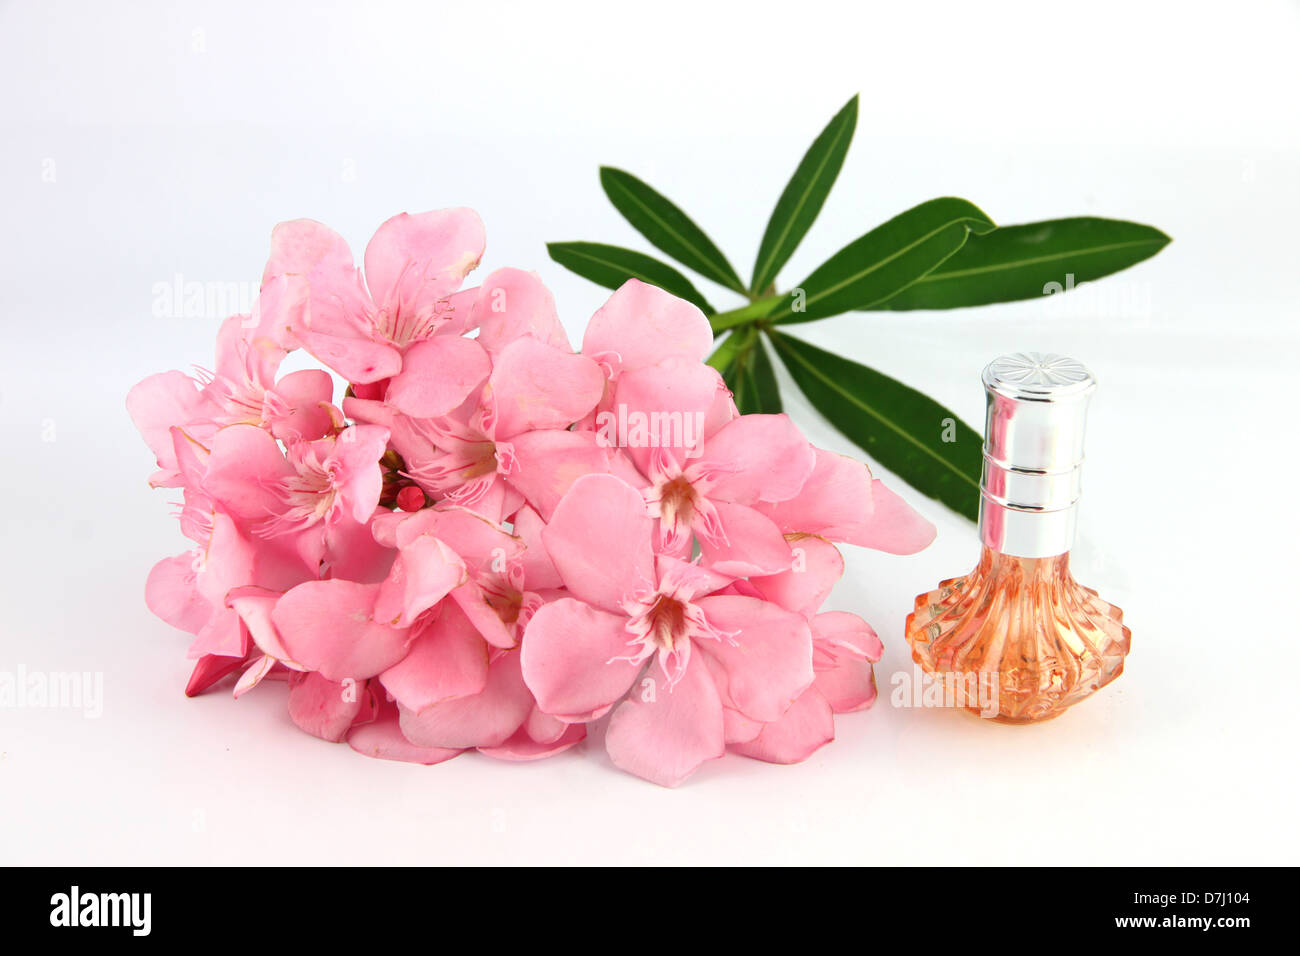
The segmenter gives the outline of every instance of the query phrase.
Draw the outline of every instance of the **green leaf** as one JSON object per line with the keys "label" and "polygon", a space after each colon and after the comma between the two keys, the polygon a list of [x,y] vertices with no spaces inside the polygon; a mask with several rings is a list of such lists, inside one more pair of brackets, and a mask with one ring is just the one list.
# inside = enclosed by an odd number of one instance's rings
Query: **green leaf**
{"label": "green leaf", "polygon": [[892,298],[873,307],[892,310],[945,309],[1035,298],[1123,270],[1159,252],[1171,239],[1158,229],[1137,223],[1099,218],[1083,217],[1008,226],[971,239],[953,256]]}
{"label": "green leaf", "polygon": [[770,336],[778,355],[809,400],[831,423],[875,459],[918,490],[972,519],[977,518],[982,457],[982,436],[946,408],[925,395],[881,373],[815,347],[789,335],[772,332]]}
{"label": "green leaf", "polygon": [[771,361],[763,344],[763,336],[759,335],[755,339],[752,362],[751,375],[756,402],[750,407],[739,409],[742,414],[758,413],[767,414],[780,414],[783,410],[779,388]]}
{"label": "green leaf", "polygon": [[855,309],[864,309],[890,298],[927,273],[960,249],[971,232],[983,233],[995,228],[989,217],[973,204],[959,198],[939,198],[915,206],[862,236],[839,251],[778,302],[766,319],[779,324],[807,322]]}
{"label": "green leaf", "polygon": [[644,237],[663,252],[705,276],[743,295],[747,294],[743,284],[726,258],[701,229],[678,207],[647,184],[627,172],[611,167],[601,167],[600,176],[603,189],[615,207]]}
{"label": "green leaf", "polygon": [[856,126],[859,98],[855,95],[836,115],[812,143],[780,197],[767,225],[756,260],[750,290],[753,295],[760,295],[775,279],[817,217],[842,166]]}
{"label": "green leaf", "polygon": [[630,278],[636,278],[659,287],[696,305],[707,315],[715,314],[715,310],[686,277],[669,265],[639,252],[615,246],[588,242],[547,243],[548,252],[553,260],[581,276],[607,288],[616,289]]}
{"label": "green leaf", "polygon": [[761,413],[776,414],[783,410],[774,370],[755,326],[751,325],[731,332],[707,362],[722,374],[724,381],[733,394],[737,407],[741,414]]}

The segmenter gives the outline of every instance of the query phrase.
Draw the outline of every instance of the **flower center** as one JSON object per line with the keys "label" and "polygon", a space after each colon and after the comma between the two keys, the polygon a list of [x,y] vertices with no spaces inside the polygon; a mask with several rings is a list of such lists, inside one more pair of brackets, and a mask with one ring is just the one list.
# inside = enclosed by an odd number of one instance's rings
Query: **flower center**
{"label": "flower center", "polygon": [[469,461],[462,472],[464,480],[468,481],[486,474],[491,474],[498,470],[496,443],[489,441],[477,443],[470,450],[468,455]]}
{"label": "flower center", "polygon": [[695,512],[697,498],[697,494],[691,482],[682,474],[663,484],[659,490],[659,516],[666,526],[673,531],[689,527]]}
{"label": "flower center", "polygon": [[646,640],[662,651],[671,652],[675,649],[676,643],[686,635],[687,627],[687,614],[685,605],[678,599],[661,594],[646,613]]}

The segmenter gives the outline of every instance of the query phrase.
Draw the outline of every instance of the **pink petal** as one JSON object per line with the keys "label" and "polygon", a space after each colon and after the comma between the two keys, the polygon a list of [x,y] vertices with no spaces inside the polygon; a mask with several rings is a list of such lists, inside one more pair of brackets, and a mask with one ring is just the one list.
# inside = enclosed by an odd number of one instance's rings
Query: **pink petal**
{"label": "pink petal", "polygon": [[246,315],[232,315],[223,321],[217,333],[215,361],[216,376],[237,382],[246,380],[264,388],[272,386],[279,366],[286,354],[286,350],[266,339],[250,339],[250,334],[253,330],[251,317]]}
{"label": "pink petal", "polygon": [[171,371],[150,376],[133,387],[127,395],[126,404],[128,412],[144,440],[154,454],[160,471],[150,482],[156,486],[173,486],[178,475],[173,440],[170,430],[173,426],[185,426],[204,414],[207,403],[194,380],[179,371]]}
{"label": "pink petal", "polygon": [[272,231],[271,251],[264,270],[263,282],[288,274],[308,276],[326,271],[351,270],[354,264],[351,251],[347,243],[337,232],[318,222],[306,218],[279,223]]}
{"label": "pink petal", "polygon": [[396,535],[396,547],[404,548],[421,535],[432,534],[445,542],[472,571],[484,573],[504,571],[504,565],[516,559],[522,551],[522,542],[504,529],[500,524],[466,508],[442,504],[435,508],[421,510],[400,523]]}
{"label": "pink petal", "polygon": [[227,595],[226,602],[244,624],[257,648],[265,655],[292,665],[296,669],[301,669],[301,665],[294,661],[282,641],[272,619],[273,612],[282,594],[265,588],[250,585],[233,589]]}
{"label": "pink petal", "polygon": [[829,670],[818,670],[813,686],[827,701],[834,713],[846,713],[867,709],[874,703],[877,693],[872,664],[868,662],[845,657]]}
{"label": "pink petal", "polygon": [[211,531],[196,578],[196,586],[200,594],[215,608],[224,608],[227,593],[232,589],[258,579],[257,567],[260,555],[249,538],[242,534],[230,516],[216,511],[211,518]]}
{"label": "pink petal", "polygon": [[903,555],[916,553],[927,547],[937,535],[936,527],[876,478],[872,480],[872,496],[874,507],[861,532],[852,543],[889,553]]}
{"label": "pink petal", "polygon": [[509,484],[545,519],[550,519],[559,503],[576,481],[585,476],[603,474],[608,471],[608,460],[605,450],[599,447],[594,433],[559,430],[538,430],[518,435],[511,439],[515,467],[507,477]]}
{"label": "pink petal", "polygon": [[506,623],[493,605],[489,602],[487,593],[478,582],[471,579],[451,593],[452,600],[470,621],[481,636],[490,644],[498,648],[513,648],[517,643],[514,625]]}
{"label": "pink petal", "polygon": [[718,371],[695,360],[669,358],[658,364],[627,371],[618,378],[612,408],[597,415],[596,426],[605,447],[624,447],[643,474],[649,477],[652,457],[668,457],[683,466],[698,453],[705,436],[706,422],[721,381]]}
{"label": "pink petal", "polygon": [[614,374],[656,364],[666,358],[677,357],[702,361],[713,348],[713,334],[707,319],[697,307],[658,288],[631,278],[619,288],[591,318],[584,337],[582,353],[609,362]]}
{"label": "pink petal", "polygon": [[779,720],[765,724],[760,734],[751,741],[733,744],[730,748],[733,752],[771,763],[790,764],[801,762],[822,746],[834,739],[834,724],[832,711],[827,702],[816,689],[808,689]]}
{"label": "pink petal", "polygon": [[502,268],[490,274],[479,288],[470,323],[479,330],[477,342],[495,355],[511,342],[523,336],[529,336],[568,352],[572,351],[557,312],[553,296],[535,273],[511,268]]}
{"label": "pink petal", "polygon": [[329,373],[319,369],[306,369],[285,375],[275,386],[273,394],[284,406],[283,414],[273,416],[269,422],[272,434],[283,441],[314,440],[324,436],[332,426],[332,417],[327,407],[332,398],[333,381]]}
{"label": "pink petal", "polygon": [[356,682],[335,683],[316,673],[296,674],[291,680],[288,704],[289,716],[299,728],[312,735],[331,742],[339,742],[346,736],[361,708],[366,689],[364,684],[359,686]]}
{"label": "pink petal", "polygon": [[866,546],[895,553],[913,553],[926,547],[936,534],[934,526],[911,509],[878,480],[873,480],[866,466],[856,460],[815,448],[815,468],[803,489],[793,498],[774,503],[768,499],[754,506],[773,519],[783,532],[816,534],[830,540]]}
{"label": "pink petal", "polygon": [[521,557],[524,585],[532,591],[562,587],[563,583],[546,550],[541,535],[545,525],[540,516],[532,507],[525,505],[513,516],[513,529],[525,548]]}
{"label": "pink petal", "polygon": [[403,708],[418,713],[443,701],[475,695],[484,690],[489,674],[489,648],[465,616],[452,603],[441,608],[438,618],[421,630],[403,659],[380,675],[380,682]]}
{"label": "pink petal", "polygon": [[380,587],[374,610],[376,619],[400,628],[410,627],[420,615],[437,604],[454,589],[466,581],[466,570],[463,562],[445,543],[431,535],[422,535],[403,548]]}
{"label": "pink petal", "polygon": [[421,747],[408,741],[401,732],[397,708],[390,702],[385,701],[373,721],[353,727],[347,736],[348,745],[361,754],[371,757],[428,765],[440,763],[459,755],[464,749],[454,748]]}
{"label": "pink petal", "polygon": [[651,543],[652,522],[641,494],[617,478],[604,475],[590,475],[577,479],[556,508],[541,536],[556,568],[573,596],[605,611],[622,615],[622,602],[635,593],[653,589],[657,580]]}
{"label": "pink petal", "polygon": [[771,520],[752,508],[715,500],[713,506],[726,540],[716,542],[703,535],[698,535],[701,551],[708,566],[719,573],[734,577],[775,574],[791,567],[792,559],[791,549],[781,532]]}
{"label": "pink petal", "polygon": [[340,335],[320,331],[314,327],[307,329],[294,329],[294,334],[306,350],[350,382],[361,384],[376,382],[396,375],[402,367],[402,354],[390,345],[365,337],[360,333]]}
{"label": "pink petal", "polygon": [[613,763],[621,769],[666,787],[675,787],[690,776],[705,761],[722,756],[725,751],[724,720],[722,704],[706,663],[693,654],[683,674],[672,688],[660,669],[655,671],[660,678],[650,689],[633,694],[614,710],[606,736],[606,748]]}
{"label": "pink petal", "polygon": [[553,756],[571,748],[586,738],[586,726],[579,723],[565,726],[563,732],[558,738],[548,741],[535,741],[528,733],[525,727],[521,727],[515,734],[501,745],[494,747],[480,747],[479,751],[492,758],[514,761],[533,761]]}
{"label": "pink petal", "polygon": [[[300,344],[292,332],[293,328],[305,328],[310,311],[310,284],[303,275],[282,274],[265,278],[252,309],[249,334],[251,340],[288,350],[297,348]],[[349,263],[345,268],[351,269],[349,250],[348,255]]]}
{"label": "pink petal", "polygon": [[828,611],[816,615],[812,618],[811,625],[814,641],[821,647],[834,648],[837,655],[847,654],[871,662],[879,661],[883,653],[883,646],[875,631],[860,617],[849,612],[839,611]]}
{"label": "pink petal", "polygon": [[508,652],[502,654],[492,663],[486,685],[481,693],[436,704],[419,713],[402,708],[400,722],[403,734],[419,746],[458,748],[500,746],[511,738],[528,716],[534,701],[522,679],[518,653]]}
{"label": "pink petal", "polygon": [[[324,559],[330,570],[330,576],[368,584],[380,583],[389,575],[396,556],[396,552],[378,543],[373,537],[370,525],[357,522],[346,517],[326,527]],[[376,516],[387,513],[385,509],[380,509]],[[384,620],[381,614],[378,619]]]}
{"label": "pink petal", "polygon": [[845,564],[837,548],[824,539],[810,535],[792,536],[788,543],[793,555],[791,568],[778,574],[751,577],[749,582],[763,598],[791,611],[809,617],[820,608],[843,573]]}
{"label": "pink petal", "polygon": [[409,632],[374,621],[372,613],[379,586],[334,579],[304,583],[287,592],[276,605],[271,617],[285,647],[293,659],[307,669],[316,670],[329,679],[339,681],[349,678],[360,680],[374,676],[397,663],[406,654]]}
{"label": "pink petal", "polygon": [[765,725],[746,717],[738,711],[724,706],[724,723],[726,743],[729,745],[751,741],[760,734]]}
{"label": "pink petal", "polygon": [[524,678],[542,711],[571,722],[593,719],[625,694],[641,669],[641,665],[624,659],[631,653],[626,616],[607,613],[570,598],[564,598],[542,606],[527,624],[521,651]]}
{"label": "pink petal", "polygon": [[242,625],[239,617],[232,609],[225,607],[215,608],[209,620],[199,631],[187,652],[189,658],[200,658],[213,655],[243,659],[248,651],[248,632]]}
{"label": "pink petal", "polygon": [[713,628],[733,634],[732,639],[696,640],[692,646],[720,663],[725,679],[720,686],[728,703],[752,719],[762,722],[775,721],[813,681],[812,640],[808,624],[801,616],[750,596],[716,595],[699,599],[695,602]]}
{"label": "pink petal", "polygon": [[661,553],[656,556],[656,571],[659,581],[659,589],[665,593],[673,593],[682,600],[691,601],[724,589],[733,582],[732,577],[700,564],[670,555]]}
{"label": "pink petal", "polygon": [[155,615],[170,625],[191,634],[197,634],[211,617],[213,607],[198,591],[196,583],[196,553],[191,551],[159,561],[151,570],[146,583],[145,596],[146,604]]}
{"label": "pink petal", "polygon": [[529,336],[510,342],[495,357],[489,384],[490,394],[496,409],[495,435],[499,441],[533,429],[563,429],[587,415],[601,398],[605,385],[604,375],[598,365],[589,358],[564,350]]}
{"label": "pink petal", "polygon": [[385,400],[404,414],[424,418],[438,417],[447,414],[460,405],[485,382],[492,370],[491,362],[483,346],[474,340],[452,335],[438,335],[414,344],[406,352],[402,360],[402,371],[391,380]]}
{"label": "pink petal", "polygon": [[225,677],[244,666],[245,658],[241,656],[234,657],[211,654],[200,657],[195,666],[185,689],[186,697],[197,696]]}
{"label": "pink petal", "polygon": [[268,676],[276,664],[276,659],[268,655],[264,655],[253,661],[240,677],[233,691],[233,695],[236,699],[256,687],[262,680]]}
{"label": "pink petal", "polygon": [[815,461],[814,450],[788,416],[782,415],[745,415],[732,421],[707,440],[702,458],[693,466],[717,475],[709,491],[709,497],[741,504],[753,504],[759,501],[783,501],[798,494],[813,472]]}
{"label": "pink petal", "polygon": [[338,494],[338,502],[354,520],[362,524],[367,523],[377,507],[382,490],[382,473],[378,460],[385,454],[390,430],[380,426],[363,424],[349,426],[342,431],[334,442],[332,461],[338,466],[331,479]]}
{"label": "pink petal", "polygon": [[572,725],[556,717],[546,714],[535,705],[520,729],[533,740],[539,743],[553,743],[566,734]]}
{"label": "pink petal", "polygon": [[416,214],[403,213],[389,219],[378,228],[366,248],[364,262],[366,282],[375,303],[382,307],[421,310],[433,308],[436,301],[456,291],[469,271],[476,267],[483,253],[485,242],[484,224],[472,209],[452,208]]}
{"label": "pink petal", "polygon": [[220,429],[213,438],[207,474],[204,480],[204,490],[236,516],[252,522],[259,522],[283,512],[286,506],[276,488],[277,483],[297,475],[294,467],[289,463],[275,438],[263,429],[254,425],[240,424]]}

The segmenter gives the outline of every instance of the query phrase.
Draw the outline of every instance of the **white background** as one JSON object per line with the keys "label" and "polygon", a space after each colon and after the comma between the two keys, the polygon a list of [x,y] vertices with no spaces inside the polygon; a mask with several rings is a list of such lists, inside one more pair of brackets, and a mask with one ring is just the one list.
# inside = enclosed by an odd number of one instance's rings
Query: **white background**
{"label": "white background", "polygon": [[[102,671],[104,712],[0,709],[0,863],[452,862],[1300,863],[1297,827],[1296,404],[1300,15],[1295,4],[817,4],[534,4],[8,3],[0,8],[0,455],[0,669]],[[1002,350],[1049,349],[1082,358],[1102,382],[1093,406],[1077,577],[1124,607],[1135,636],[1126,674],[1092,700],[1045,726],[1004,727],[950,712],[890,707],[891,675],[911,670],[901,627],[914,595],[973,566],[977,549],[971,524],[894,482],[941,530],[931,549],[908,559],[848,549],[849,571],[832,601],[871,620],[886,641],[876,708],[837,720],[838,740],[798,767],[778,767],[728,756],[672,792],[615,771],[597,743],[542,764],[515,766],[470,754],[432,769],[368,759],[297,732],[283,711],[283,686],[185,700],[187,638],[149,615],[141,595],[149,566],[186,545],[168,516],[170,495],[145,486],[153,461],[123,411],[128,386],[155,370],[209,363],[218,319],[154,317],[155,282],[257,282],[274,222],[307,215],[335,226],[358,248],[394,212],[470,204],[486,219],[490,245],[479,275],[506,264],[538,269],[553,290],[574,340],[607,293],[549,262],[544,242],[587,238],[651,251],[603,198],[596,176],[601,162],[633,170],[683,205],[747,275],[772,204],[811,138],[854,91],[862,94],[858,134],[826,209],[781,278],[789,286],[850,239],[908,206],[940,194],[966,196],[1003,224],[1087,213],[1152,223],[1175,238],[1157,258],[1070,297],[956,312],[852,315],[798,328],[799,334],[926,390],[978,426],[983,410],[978,370]],[[792,392],[787,407],[817,444],[854,451]],[[720,308],[739,303],[699,280]]]}

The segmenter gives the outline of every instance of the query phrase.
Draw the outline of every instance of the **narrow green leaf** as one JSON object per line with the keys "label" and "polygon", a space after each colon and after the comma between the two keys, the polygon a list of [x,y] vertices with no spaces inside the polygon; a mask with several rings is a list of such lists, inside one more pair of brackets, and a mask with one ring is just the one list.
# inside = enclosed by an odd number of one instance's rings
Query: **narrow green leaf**
{"label": "narrow green leaf", "polygon": [[877,371],[822,350],[789,335],[772,332],[770,336],[778,354],[802,391],[827,420],[870,455],[918,490],[972,519],[977,518],[982,455],[982,436],[946,408],[925,395]]}
{"label": "narrow green leaf", "polygon": [[812,143],[780,197],[767,225],[756,260],[750,290],[753,295],[760,295],[775,279],[817,217],[842,166],[856,126],[859,97],[855,95],[836,115]]}
{"label": "narrow green leaf", "polygon": [[973,204],[959,198],[939,198],[915,206],[858,238],[831,257],[798,286],[781,298],[767,319],[779,324],[807,322],[855,309],[863,309],[894,296],[959,250],[971,232],[982,233],[995,228],[989,217]]}
{"label": "narrow green leaf", "polygon": [[783,411],[779,388],[771,361],[762,340],[763,336],[757,335],[754,343],[751,373],[757,400],[756,407],[748,410],[740,409],[742,414],[756,412],[764,414],[777,414]]}
{"label": "narrow green leaf", "polygon": [[659,287],[696,305],[707,315],[715,314],[715,310],[686,277],[669,265],[639,252],[615,246],[588,242],[547,243],[548,252],[553,260],[581,276],[607,288],[616,289],[630,278],[636,278]]}
{"label": "narrow green leaf", "polygon": [[956,308],[1039,297],[1123,270],[1159,252],[1171,239],[1157,228],[1131,222],[1090,217],[1083,217],[1007,226],[969,240],[958,252],[907,288],[874,308],[893,310]]}
{"label": "narrow green leaf", "polygon": [[643,181],[624,171],[610,167],[601,167],[600,176],[603,189],[614,206],[652,244],[668,255],[714,281],[744,295],[745,287],[726,258],[701,229],[678,207]]}

